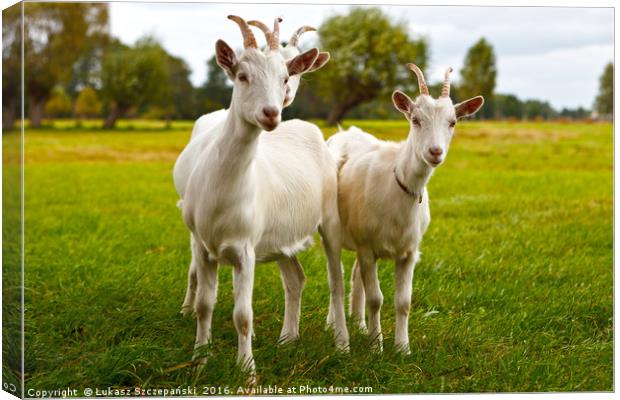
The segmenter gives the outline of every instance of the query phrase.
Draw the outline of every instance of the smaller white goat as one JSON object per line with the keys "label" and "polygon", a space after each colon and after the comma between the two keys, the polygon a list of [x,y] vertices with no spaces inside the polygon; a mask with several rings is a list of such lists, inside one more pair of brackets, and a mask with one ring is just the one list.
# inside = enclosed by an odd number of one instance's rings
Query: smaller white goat
{"label": "smaller white goat", "polygon": [[400,91],[394,91],[392,98],[395,107],[404,114],[411,125],[407,141],[399,143],[382,141],[354,127],[336,134],[328,140],[328,146],[339,165],[339,191],[338,198],[344,247],[358,252],[352,273],[352,289],[350,299],[350,311],[362,330],[366,330],[364,311],[364,297],[369,316],[369,334],[378,348],[382,350],[382,336],[380,322],[380,310],[383,300],[377,275],[377,258],[392,258],[395,262],[396,348],[409,354],[408,319],[410,307],[414,266],[419,259],[419,245],[430,222],[429,198],[426,186],[434,170],[445,160],[457,119],[473,114],[480,109],[484,101],[481,95],[454,105],[449,96],[451,67],[446,73],[441,96],[435,100],[430,96],[421,70],[413,64],[407,64],[417,75],[421,95],[414,101]]}

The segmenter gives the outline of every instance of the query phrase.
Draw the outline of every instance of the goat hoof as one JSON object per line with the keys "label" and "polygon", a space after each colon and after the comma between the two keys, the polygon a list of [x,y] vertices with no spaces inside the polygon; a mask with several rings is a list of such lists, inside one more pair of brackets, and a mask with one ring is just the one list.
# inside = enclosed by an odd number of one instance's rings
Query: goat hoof
{"label": "goat hoof", "polygon": [[181,309],[179,313],[183,315],[183,317],[188,317],[194,314],[194,307],[189,305],[184,304]]}
{"label": "goat hoof", "polygon": [[404,356],[412,355],[411,354],[409,343],[405,343],[397,344],[399,343],[395,344],[395,345],[397,352]]}
{"label": "goat hoof", "polygon": [[336,349],[341,352],[345,353],[349,353],[350,349],[349,342],[347,341],[337,341],[336,344]]}
{"label": "goat hoof", "polygon": [[333,314],[330,309],[330,311],[329,311],[326,319],[325,330],[329,329],[334,325],[335,321]]}
{"label": "goat hoof", "polygon": [[193,365],[194,363],[194,368],[198,371],[202,370],[205,366],[207,362],[207,358],[205,357],[197,357],[195,354],[194,357],[192,359]]}
{"label": "goat hoof", "polygon": [[281,345],[285,345],[290,344],[295,342],[299,340],[299,335],[284,333],[282,333],[279,338],[278,340],[278,344]]}
{"label": "goat hoof", "polygon": [[372,351],[378,353],[382,353],[383,351],[383,346],[381,342],[376,342],[371,345],[371,347]]}
{"label": "goat hoof", "polygon": [[196,369],[199,370],[205,366],[207,362],[207,355],[208,357],[207,350],[208,350],[207,346],[208,342],[200,345],[196,344],[194,348],[192,359],[193,364],[194,364]]}
{"label": "goat hoof", "polygon": [[257,383],[256,371],[251,371],[248,376],[245,382],[247,387],[255,387]]}

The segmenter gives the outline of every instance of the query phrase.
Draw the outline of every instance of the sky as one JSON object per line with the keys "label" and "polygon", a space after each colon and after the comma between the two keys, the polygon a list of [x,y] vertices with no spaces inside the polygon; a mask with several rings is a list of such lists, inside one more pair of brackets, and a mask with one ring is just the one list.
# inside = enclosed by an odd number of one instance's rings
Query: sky
{"label": "sky", "polygon": [[[538,99],[550,102],[556,109],[580,107],[591,108],[598,89],[598,81],[606,64],[614,59],[614,17],[612,8],[517,7],[419,6],[397,6],[380,6],[394,20],[406,23],[411,37],[424,37],[430,42],[430,59],[425,74],[429,82],[440,81],[446,67],[451,66],[456,70],[452,78],[457,81],[467,50],[483,36],[495,50],[498,71],[496,93],[513,93],[522,99]],[[201,85],[206,79],[206,61],[213,55],[216,40],[222,38],[234,48],[240,48],[242,44],[241,34],[236,24],[225,17],[232,13],[247,19],[259,19],[271,25],[276,16],[282,16],[281,37],[286,38],[301,25],[320,26],[321,22],[332,15],[346,13],[350,5],[258,4],[140,3],[110,3],[110,21],[112,34],[125,43],[132,44],[141,36],[150,34],[158,38],[169,53],[183,58],[192,70],[191,79],[194,85]],[[317,33],[310,32],[302,35],[301,48],[310,48],[316,43]],[[259,42],[264,40],[263,36],[256,34]]]}

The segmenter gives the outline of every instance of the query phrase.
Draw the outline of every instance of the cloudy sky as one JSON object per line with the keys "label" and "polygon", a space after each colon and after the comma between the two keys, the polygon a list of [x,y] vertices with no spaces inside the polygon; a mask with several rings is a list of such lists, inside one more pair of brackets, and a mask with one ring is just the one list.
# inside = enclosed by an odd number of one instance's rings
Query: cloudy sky
{"label": "cloudy sky", "polygon": [[[532,98],[548,100],[555,108],[584,106],[591,107],[598,88],[598,79],[606,63],[614,60],[614,17],[612,8],[508,7],[425,6],[381,6],[383,10],[395,19],[406,22],[412,36],[424,36],[429,40],[431,55],[429,67],[425,72],[429,81],[438,81],[448,65],[459,71],[468,48],[480,38],[485,37],[493,46],[496,53],[498,70],[496,92],[515,94],[523,99]],[[268,22],[279,14],[284,20],[281,26],[282,36],[287,37],[298,27],[305,24],[319,26],[323,20],[332,15],[345,13],[350,6],[291,4],[287,5],[166,3],[111,3],[111,33],[130,45],[143,34],[153,34],[162,42],[167,51],[186,60],[192,70],[191,79],[195,85],[202,84],[206,77],[206,60],[213,55],[215,41],[221,37],[234,47],[241,47],[241,35],[236,25],[225,18],[232,12],[247,19],[258,19]],[[306,33],[301,42],[302,47],[310,47],[316,40],[316,33]],[[458,81],[458,72],[454,77]]]}

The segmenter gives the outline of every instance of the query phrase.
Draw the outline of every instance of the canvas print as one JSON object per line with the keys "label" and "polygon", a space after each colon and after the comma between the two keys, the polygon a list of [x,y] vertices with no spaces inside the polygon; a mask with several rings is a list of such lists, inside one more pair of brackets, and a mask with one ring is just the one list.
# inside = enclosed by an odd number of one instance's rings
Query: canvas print
{"label": "canvas print", "polygon": [[558,392],[613,392],[613,146],[614,8],[546,7],[115,2],[30,2],[16,3],[2,11],[2,127],[3,170],[2,213],[2,388],[18,398],[105,397]]}

